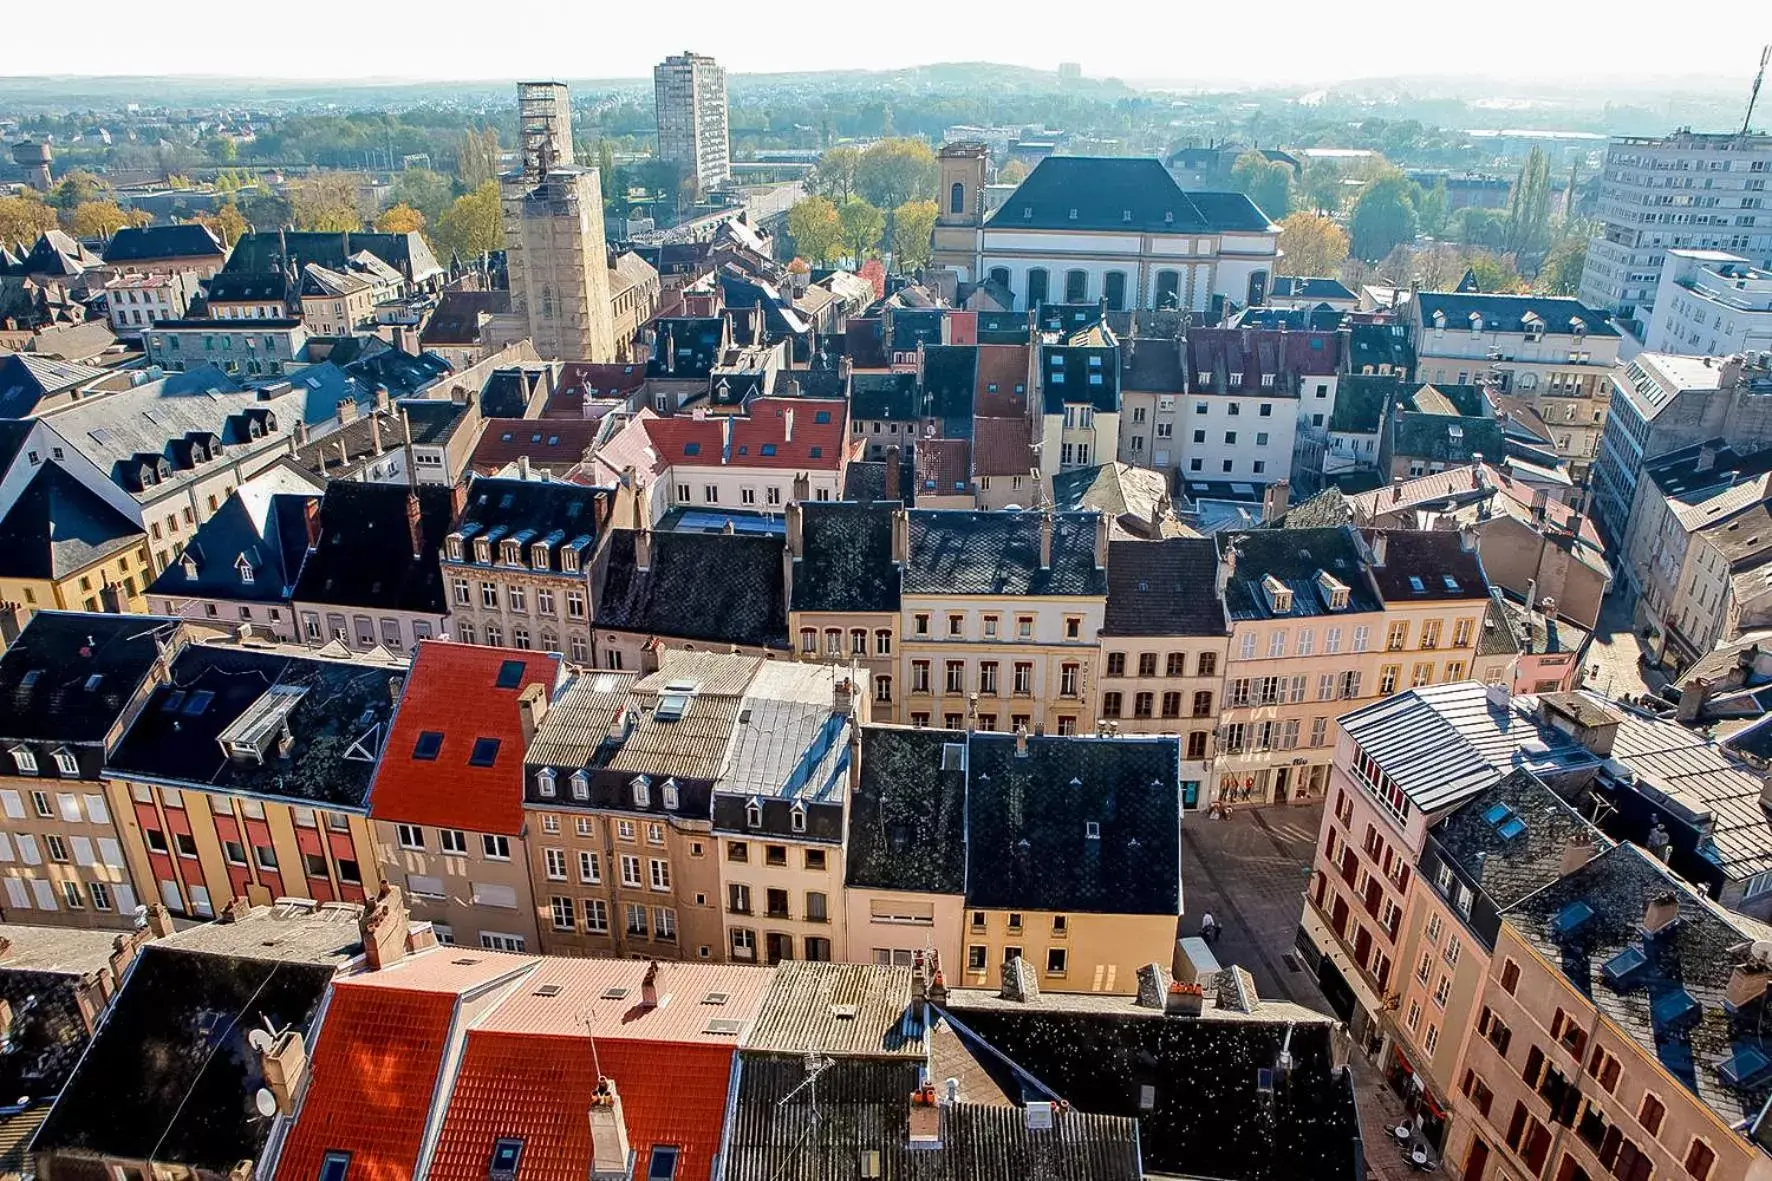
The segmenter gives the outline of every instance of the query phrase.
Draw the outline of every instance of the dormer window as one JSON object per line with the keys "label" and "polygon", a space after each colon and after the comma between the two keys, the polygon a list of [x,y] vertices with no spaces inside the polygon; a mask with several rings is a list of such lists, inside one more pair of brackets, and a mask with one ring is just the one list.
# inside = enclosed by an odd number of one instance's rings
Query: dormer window
{"label": "dormer window", "polygon": [[1276,614],[1286,614],[1291,612],[1293,604],[1293,591],[1282,581],[1272,574],[1266,574],[1262,580],[1263,591],[1271,610]]}
{"label": "dormer window", "polygon": [[763,814],[760,802],[754,799],[746,803],[745,815],[747,828],[761,828],[763,820]]}
{"label": "dormer window", "polygon": [[581,769],[574,772],[571,778],[571,789],[573,800],[589,800],[589,776],[587,770]]}
{"label": "dormer window", "polygon": [[243,557],[236,563],[240,581],[244,584],[252,584],[255,580],[255,569],[246,558]]}
{"label": "dormer window", "polygon": [[531,568],[539,570],[546,570],[550,567],[549,548],[545,542],[532,544],[531,551]]}
{"label": "dormer window", "polygon": [[194,581],[198,575],[198,571],[195,561],[188,554],[180,559],[181,569],[186,580]]}
{"label": "dormer window", "polygon": [[1033,208],[1030,206],[1025,206],[1023,210],[1023,220],[1031,220],[1033,216]]}
{"label": "dormer window", "polygon": [[475,543],[475,560],[481,563],[491,564],[491,556],[490,543],[485,539],[478,539]]}
{"label": "dormer window", "polygon": [[644,775],[638,775],[630,783],[634,805],[643,808],[650,806],[651,798],[651,781],[649,777]]}
{"label": "dormer window", "polygon": [[1319,571],[1316,578],[1321,596],[1327,608],[1332,611],[1346,610],[1349,602],[1349,586],[1326,571]]}
{"label": "dormer window", "polygon": [[521,544],[515,540],[507,540],[501,543],[501,560],[507,564],[516,565],[521,565]]}
{"label": "dormer window", "polygon": [[554,798],[556,794],[556,773],[552,767],[545,767],[537,773],[537,784],[538,794],[544,798]]}
{"label": "dormer window", "polygon": [[22,744],[9,748],[18,773],[26,775],[34,775],[38,773],[38,765],[33,752]]}
{"label": "dormer window", "polygon": [[1174,220],[1174,214],[1172,210],[1168,211],[1165,211],[1164,218],[1165,224],[1173,224]]}
{"label": "dormer window", "polygon": [[796,801],[790,813],[790,826],[793,832],[805,833],[807,825],[807,810],[803,801]]}
{"label": "dormer window", "polygon": [[1470,316],[1470,330],[1473,335],[1479,335],[1483,330],[1483,319],[1480,313],[1473,312]]}
{"label": "dormer window", "polygon": [[579,551],[574,548],[567,548],[562,550],[561,557],[561,567],[563,572],[571,573],[577,571],[579,567]]}
{"label": "dormer window", "polygon": [[68,777],[78,777],[80,770],[76,756],[67,747],[59,747],[52,753],[57,767],[61,775]]}
{"label": "dormer window", "polygon": [[675,811],[679,806],[680,799],[679,788],[673,777],[665,781],[661,788],[662,802],[665,809]]}
{"label": "dormer window", "polygon": [[1122,219],[1123,223],[1131,224],[1133,217],[1133,213],[1131,209],[1123,210]]}
{"label": "dormer window", "polygon": [[446,540],[447,553],[450,560],[457,561],[463,560],[463,554],[464,550],[463,539],[459,534],[450,534]]}
{"label": "dormer window", "polygon": [[1078,220],[1078,210],[1074,207],[1069,210],[1068,218],[1072,221]]}
{"label": "dormer window", "polygon": [[1233,388],[1240,388],[1243,383],[1243,373],[1240,371],[1234,371],[1228,374],[1229,385]]}

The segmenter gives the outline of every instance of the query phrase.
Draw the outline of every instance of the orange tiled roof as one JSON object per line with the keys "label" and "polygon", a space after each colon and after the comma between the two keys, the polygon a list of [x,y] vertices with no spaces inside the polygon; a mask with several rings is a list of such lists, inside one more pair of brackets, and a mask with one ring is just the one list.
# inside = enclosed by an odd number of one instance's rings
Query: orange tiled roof
{"label": "orange tiled roof", "polygon": [[[648,421],[646,430],[660,459],[671,465],[837,470],[842,465],[847,441],[847,407],[841,399],[761,398],[751,403],[745,415],[698,418],[682,415]],[[787,437],[787,414],[794,414],[791,442]],[[726,444],[726,420],[731,422],[731,444]],[[829,421],[818,423],[817,416],[823,413]],[[692,443],[697,449],[694,455],[687,451]]]}
{"label": "orange tiled roof", "polygon": [[[558,655],[426,640],[409,672],[371,792],[370,814],[381,820],[516,835],[522,827],[524,737],[517,701],[522,688],[540,681],[551,694],[560,665]],[[497,753],[490,767],[469,764],[478,738],[497,739]],[[441,734],[441,744],[433,759],[415,758],[421,734]],[[511,689],[496,686],[502,667],[510,661],[522,664],[522,674]]]}
{"label": "orange tiled roof", "polygon": [[429,1172],[430,1181],[484,1181],[495,1142],[508,1136],[524,1141],[518,1175],[525,1181],[583,1181],[590,1173],[593,1146],[587,1113],[600,1068],[603,1075],[613,1079],[621,1096],[630,1147],[635,1155],[637,1175],[644,1176],[653,1146],[670,1145],[680,1149],[677,1177],[707,1177],[719,1147],[735,1046],[662,1044],[599,1036],[594,1045],[588,1036],[516,1034],[477,1029],[471,1032]]}
{"label": "orange tiled roof", "polygon": [[[552,957],[545,959],[524,986],[478,1024],[479,1030],[528,1034],[581,1035],[588,1031],[598,1038],[615,1037],[636,1041],[697,1043],[731,1047],[739,1040],[734,1032],[710,1034],[707,1026],[714,1020],[736,1022],[748,1030],[775,975],[770,969],[747,966],[660,961],[656,984],[661,1003],[652,1009],[641,1008],[642,983],[648,964],[640,960]],[[710,994],[725,996],[723,1003],[709,1003]],[[611,998],[608,993],[624,989],[626,996]]]}

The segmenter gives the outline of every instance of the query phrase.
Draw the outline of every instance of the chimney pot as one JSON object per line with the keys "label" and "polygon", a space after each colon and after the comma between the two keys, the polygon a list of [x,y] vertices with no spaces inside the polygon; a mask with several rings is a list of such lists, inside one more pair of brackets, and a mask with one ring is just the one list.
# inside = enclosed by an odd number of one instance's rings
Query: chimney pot
{"label": "chimney pot", "polygon": [[1676,922],[1679,916],[1679,895],[1671,890],[1654,896],[1646,905],[1642,925],[1643,934],[1656,935],[1669,928]]}
{"label": "chimney pot", "polygon": [[650,961],[642,979],[642,1006],[649,1009],[657,1008],[659,1001],[657,981],[660,970],[659,963],[655,960]]}
{"label": "chimney pot", "polygon": [[1566,842],[1562,854],[1560,871],[1564,876],[1584,866],[1594,855],[1594,847],[1591,834],[1584,829],[1572,833]]}

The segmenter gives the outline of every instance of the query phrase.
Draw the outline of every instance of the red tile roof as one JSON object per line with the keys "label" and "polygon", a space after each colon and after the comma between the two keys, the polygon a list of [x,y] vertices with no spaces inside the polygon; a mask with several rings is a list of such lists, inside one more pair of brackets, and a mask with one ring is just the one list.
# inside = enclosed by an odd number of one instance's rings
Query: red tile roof
{"label": "red tile roof", "polygon": [[626,363],[589,363],[569,362],[563,364],[558,386],[550,396],[543,411],[543,418],[581,418],[583,403],[587,398],[626,398],[645,383],[647,366],[644,362]]}
{"label": "red tile roof", "polygon": [[1028,345],[978,345],[977,373],[974,404],[975,418],[1026,418],[1028,403],[1026,385],[1028,381],[1030,349]]}
{"label": "red tile roof", "polygon": [[972,451],[972,474],[976,477],[1028,476],[1036,464],[1031,445],[1031,426],[1026,418],[977,418],[974,423],[974,437]]}
{"label": "red tile roof", "polygon": [[600,1073],[614,1081],[621,1097],[630,1147],[635,1155],[637,1176],[644,1176],[655,1144],[679,1147],[678,1178],[707,1177],[721,1141],[725,1107],[735,1048],[627,1041],[606,1037],[567,1036],[527,1035],[476,1030],[471,1033],[431,1165],[429,1181],[485,1181],[495,1141],[509,1136],[523,1140],[519,1177],[524,1181],[584,1181],[590,1174],[593,1147],[587,1112]]}
{"label": "red tile roof", "polygon": [[[381,820],[515,835],[523,825],[523,763],[525,744],[517,698],[524,687],[539,682],[551,693],[562,662],[557,655],[425,640],[408,675],[371,792],[370,815]],[[498,739],[498,749],[490,767],[469,764],[478,738]],[[419,737],[426,733],[441,734],[441,746],[433,759],[415,758]],[[499,688],[496,684],[503,666],[511,661],[523,666],[514,688]]]}
{"label": "red tile roof", "polygon": [[[842,399],[760,398],[753,402],[745,415],[698,418],[682,415],[647,421],[646,430],[661,460],[672,465],[724,466],[835,471],[841,467],[847,439],[847,405]],[[787,439],[788,414],[793,416],[792,440]],[[821,413],[828,417],[826,422],[816,421]],[[725,436],[730,421],[731,439]],[[763,453],[767,445],[774,454]]]}
{"label": "red tile roof", "polygon": [[599,420],[573,419],[521,419],[496,418],[488,420],[470,461],[475,470],[488,475],[523,457],[528,457],[534,467],[561,472],[582,462],[586,451],[594,441],[600,424]]}
{"label": "red tile roof", "polygon": [[914,447],[914,462],[918,494],[949,496],[963,494],[971,490],[970,470],[971,450],[969,441],[964,439],[926,438],[917,441]]}

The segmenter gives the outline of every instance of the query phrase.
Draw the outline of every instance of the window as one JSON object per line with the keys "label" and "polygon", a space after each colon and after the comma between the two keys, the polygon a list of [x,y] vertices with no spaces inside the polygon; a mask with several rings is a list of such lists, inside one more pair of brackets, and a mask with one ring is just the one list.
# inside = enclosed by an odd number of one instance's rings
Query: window
{"label": "window", "polygon": [[[655,1146],[652,1151],[647,1172],[647,1181],[675,1181],[680,1149],[673,1146]],[[954,189],[959,190],[960,186],[956,184]]]}
{"label": "window", "polygon": [[640,858],[634,855],[622,854],[620,858],[620,869],[621,883],[624,887],[637,888],[643,888]]}
{"label": "window", "polygon": [[729,883],[728,890],[728,911],[735,914],[749,915],[752,911],[750,886],[739,883]]}
{"label": "window", "polygon": [[1651,1137],[1656,1136],[1659,1132],[1666,1113],[1665,1107],[1657,1097],[1652,1094],[1645,1093],[1639,1109],[1638,1122]]}
{"label": "window", "polygon": [[401,848],[422,851],[425,847],[422,827],[416,825],[398,824],[398,840]]}
{"label": "window", "polygon": [[585,850],[581,850],[578,855],[579,867],[579,881],[584,884],[601,884],[600,859],[597,852]]}
{"label": "window", "polygon": [[482,834],[483,855],[488,859],[495,860],[510,860],[509,841],[507,836],[495,834]]}
{"label": "window", "polygon": [[450,854],[465,855],[467,846],[464,832],[460,830],[439,829],[439,842],[442,852]]}
{"label": "window", "polygon": [[649,875],[651,888],[656,891],[669,891],[671,887],[670,865],[668,861],[654,858],[649,860]]}
{"label": "window", "polygon": [[1052,948],[1048,951],[1046,971],[1048,975],[1062,976],[1066,973],[1067,957],[1067,948]]}
{"label": "window", "polygon": [[967,967],[969,971],[978,972],[984,972],[987,968],[988,949],[983,945],[968,945],[967,952]]}
{"label": "window", "polygon": [[584,899],[583,904],[583,913],[585,930],[590,933],[599,934],[606,934],[609,929],[608,911],[606,901],[599,899]]}
{"label": "window", "polygon": [[1697,1181],[1708,1181],[1716,1161],[1716,1153],[1704,1142],[1695,1138],[1687,1152],[1684,1161],[1684,1169]]}
{"label": "window", "polygon": [[1502,989],[1511,995],[1515,993],[1520,977],[1520,970],[1518,964],[1511,959],[1506,959],[1499,977]]}
{"label": "window", "polygon": [[567,879],[567,864],[565,851],[557,848],[549,848],[544,850],[544,858],[545,872],[548,879],[562,881]]}

